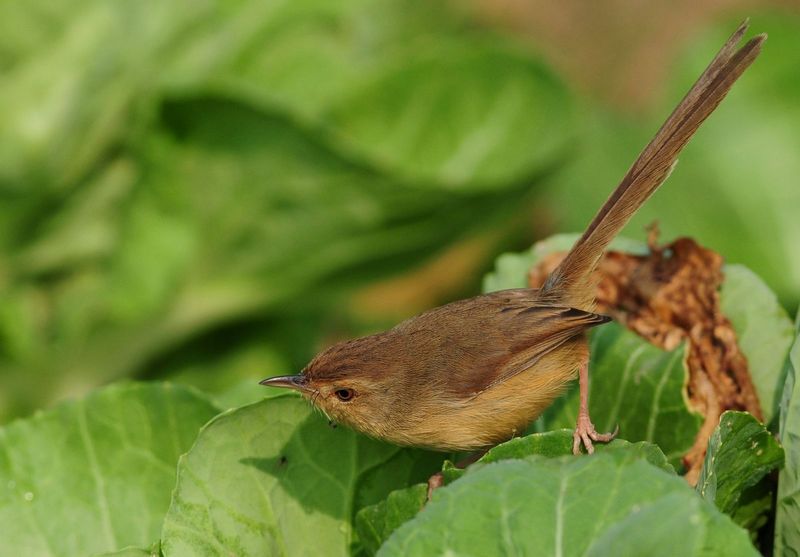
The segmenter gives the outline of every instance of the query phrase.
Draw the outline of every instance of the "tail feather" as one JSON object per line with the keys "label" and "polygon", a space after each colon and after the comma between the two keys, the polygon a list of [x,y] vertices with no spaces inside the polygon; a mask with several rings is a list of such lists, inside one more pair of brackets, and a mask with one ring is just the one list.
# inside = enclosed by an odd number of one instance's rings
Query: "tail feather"
{"label": "tail feather", "polygon": [[600,209],[583,234],[559,266],[550,274],[541,291],[541,296],[551,302],[589,309],[594,305],[594,285],[591,275],[606,247],[633,215],[667,178],[675,165],[679,153],[703,122],[719,104],[735,82],[759,54],[766,35],[757,35],[738,50],[736,48],[748,26],[746,21],[740,25],[642,152],[623,178],[620,184]]}

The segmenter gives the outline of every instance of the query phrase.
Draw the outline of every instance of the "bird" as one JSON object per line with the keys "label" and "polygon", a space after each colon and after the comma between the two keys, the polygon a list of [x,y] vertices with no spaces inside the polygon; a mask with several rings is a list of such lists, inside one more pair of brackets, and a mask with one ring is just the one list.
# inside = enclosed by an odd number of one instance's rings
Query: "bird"
{"label": "bird", "polygon": [[595,312],[596,267],[608,244],[673,171],[680,151],[761,51],[766,35],[757,35],[738,48],[749,23],[746,19],[733,33],[641,153],[565,257],[538,289],[524,288],[497,291],[443,305],[406,320],[384,332],[338,343],[319,353],[299,374],[266,378],[260,384],[296,390],[329,417],[371,437],[399,445],[442,451],[481,452],[522,433],[578,376],[580,401],[572,448],[575,454],[594,452],[594,442],[609,442],[618,432],[598,433],[590,417],[588,401],[590,356],[587,333],[611,319]]}

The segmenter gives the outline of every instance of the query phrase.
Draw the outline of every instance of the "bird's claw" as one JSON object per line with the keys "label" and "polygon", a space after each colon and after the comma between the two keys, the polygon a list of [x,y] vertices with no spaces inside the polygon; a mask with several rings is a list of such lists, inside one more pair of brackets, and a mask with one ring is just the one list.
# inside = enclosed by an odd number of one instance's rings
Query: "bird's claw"
{"label": "bird's claw", "polygon": [[430,502],[432,495],[434,490],[442,486],[444,482],[444,478],[442,473],[438,472],[430,477],[428,480],[426,502]]}
{"label": "bird's claw", "polygon": [[588,414],[589,413],[580,413],[573,436],[573,454],[577,455],[581,454],[581,443],[584,445],[588,454],[592,454],[594,451],[593,441],[602,442],[608,442],[612,440],[617,436],[619,429],[618,424],[615,428],[613,432],[601,434],[597,432]]}

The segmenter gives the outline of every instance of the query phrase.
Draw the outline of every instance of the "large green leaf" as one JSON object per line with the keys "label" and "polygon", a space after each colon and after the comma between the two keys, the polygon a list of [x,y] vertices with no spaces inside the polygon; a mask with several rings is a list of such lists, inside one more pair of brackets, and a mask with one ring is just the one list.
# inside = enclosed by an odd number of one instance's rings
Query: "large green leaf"
{"label": "large green leaf", "polygon": [[[369,554],[374,554],[383,542],[401,525],[414,517],[425,505],[427,494],[427,485],[422,484],[392,492],[384,501],[364,508],[356,515],[356,525],[361,543]],[[510,459],[521,459],[534,455],[551,458],[572,455],[572,430],[559,430],[543,433],[532,434],[505,442],[491,449],[474,464],[467,469],[471,471],[490,463]],[[632,444],[619,438],[609,443],[596,446],[598,453],[609,452],[624,452],[628,458],[641,458],[674,475],[674,469],[668,463],[664,454],[657,446],[645,442]],[[445,461],[442,472],[444,481],[448,484],[463,476],[468,471],[453,466],[450,462]]]}
{"label": "large green leaf", "polygon": [[[26,3],[5,3],[0,6],[0,65],[6,78],[0,91],[5,134],[13,138],[1,154],[0,188],[17,189],[73,187],[114,148],[143,130],[149,108],[164,95],[204,92],[220,94],[253,104],[273,106],[314,121],[345,93],[361,88],[372,73],[416,56],[424,45],[448,40],[452,37],[473,37],[479,34],[464,23],[466,18],[449,4],[438,0],[412,6],[399,0],[325,2],[317,0],[298,0],[294,2],[214,0],[200,4],[191,2],[140,2],[130,5],[87,0],[72,4],[68,11],[37,0]],[[135,35],[119,31],[132,24]]]}
{"label": "large green leaf", "polygon": [[4,76],[0,93],[0,140],[5,146],[0,152],[0,190],[25,191],[29,196],[37,190],[60,194],[72,187],[130,133],[137,106],[151,98],[159,59],[178,31],[193,20],[196,14],[190,2],[156,2],[113,3],[98,1],[72,3],[70,10],[58,10],[37,1],[24,4],[5,2],[0,9],[3,33],[0,56]]}
{"label": "large green leaf", "polygon": [[383,543],[396,529],[416,515],[424,506],[427,500],[428,485],[424,484],[417,484],[410,487],[391,492],[384,501],[363,508],[356,514],[355,526],[359,536],[359,541],[368,555],[374,555]]}
{"label": "large green leaf", "polygon": [[403,63],[393,65],[337,104],[330,113],[330,121],[338,137],[350,148],[377,162],[381,166],[409,179],[441,183],[449,187],[496,186],[551,166],[561,154],[572,131],[568,97],[564,89],[545,68],[527,56],[496,44],[473,41],[439,45],[424,44],[419,53],[410,53]]}
{"label": "large green leaf", "polygon": [[571,102],[566,89],[530,54],[519,52],[498,37],[487,37],[463,24],[456,8],[438,0],[418,5],[396,0],[348,0],[331,4],[317,0],[304,0],[288,3],[245,2],[241,10],[225,10],[222,2],[216,16],[194,30],[165,73],[164,82],[169,92],[204,89],[262,107],[280,107],[307,121],[324,122],[333,136],[334,144],[392,173],[434,186],[461,187],[503,187],[537,171],[549,170],[560,157],[573,128],[569,109]]}
{"label": "large green leaf", "polygon": [[725,277],[720,293],[721,307],[723,314],[730,319],[736,333],[738,345],[747,358],[750,373],[760,401],[765,422],[769,424],[778,413],[778,407],[785,380],[785,372],[784,363],[794,337],[792,322],[785,310],[779,303],[774,293],[755,273],[740,265],[726,265],[724,269]]}
{"label": "large green leaf", "polygon": [[411,45],[464,32],[462,18],[446,1],[434,0],[417,5],[399,0],[344,0],[332,3],[321,0],[296,0],[292,2],[267,2],[252,0],[236,2],[222,0],[211,3],[202,21],[185,34],[181,48],[173,51],[162,77],[162,83],[169,93],[202,90],[213,91],[260,106],[279,106],[306,120],[316,120],[338,99],[351,90],[360,88],[365,79],[388,64],[408,57],[404,50]]}
{"label": "large green leaf", "polygon": [[775,555],[781,557],[797,556],[800,548],[800,381],[797,376],[800,371],[800,312],[795,323],[797,336],[792,348],[787,366],[788,370],[781,404],[780,425],[780,438],[785,450],[785,465],[779,476],[775,532]]}
{"label": "large green leaf", "polygon": [[434,494],[433,500],[416,517],[399,528],[380,549],[377,555],[499,555],[503,554],[552,555],[758,555],[745,533],[711,505],[700,498],[678,477],[671,475],[624,451],[611,451],[586,457],[549,459],[538,457],[498,462],[479,468]]}
{"label": "large green leaf", "polygon": [[784,451],[766,428],[748,413],[728,411],[721,416],[719,424],[709,439],[707,453],[695,489],[705,499],[716,504],[721,511],[732,517],[738,524],[755,530],[767,520],[761,516],[771,508],[772,496],[767,486],[758,485],[765,475],[783,465]]}
{"label": "large green leaf", "polygon": [[165,555],[236,555],[240,557],[276,554],[347,555],[354,540],[352,522],[357,509],[381,500],[392,490],[426,478],[440,466],[441,456],[420,451],[402,449],[371,440],[344,428],[333,429],[298,396],[282,396],[227,412],[204,428],[192,449],[180,460],[177,485],[162,531],[162,550]]}
{"label": "large green leaf", "polygon": [[116,550],[130,545],[145,546],[157,538],[175,480],[178,457],[187,450],[202,425],[217,413],[217,409],[195,392],[166,384],[135,384],[109,387],[76,402],[67,403],[28,419],[13,422],[0,430],[0,556],[76,556]]}
{"label": "large green leaf", "polygon": [[[573,429],[563,429],[541,433],[536,433],[512,439],[489,450],[478,462],[484,464],[509,459],[519,459],[533,455],[537,455],[551,458],[572,455],[573,441]],[[674,469],[668,462],[666,456],[658,446],[645,442],[631,443],[623,439],[616,439],[608,443],[598,444],[595,449],[599,452],[621,451],[631,458],[641,458],[669,473],[674,473]]]}

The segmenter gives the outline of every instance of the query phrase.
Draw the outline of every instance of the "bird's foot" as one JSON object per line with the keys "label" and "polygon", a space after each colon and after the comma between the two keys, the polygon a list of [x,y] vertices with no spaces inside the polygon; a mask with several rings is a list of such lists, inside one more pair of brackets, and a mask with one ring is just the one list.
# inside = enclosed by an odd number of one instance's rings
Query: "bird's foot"
{"label": "bird's foot", "polygon": [[593,441],[602,442],[608,442],[614,439],[618,435],[619,427],[617,426],[613,432],[602,434],[597,432],[587,412],[580,411],[573,437],[573,453],[577,455],[581,454],[581,444],[583,444],[588,454],[592,454],[594,451]]}
{"label": "bird's foot", "polygon": [[438,472],[430,477],[428,480],[427,495],[426,501],[430,501],[434,490],[442,486],[444,482],[444,478],[442,473]]}

